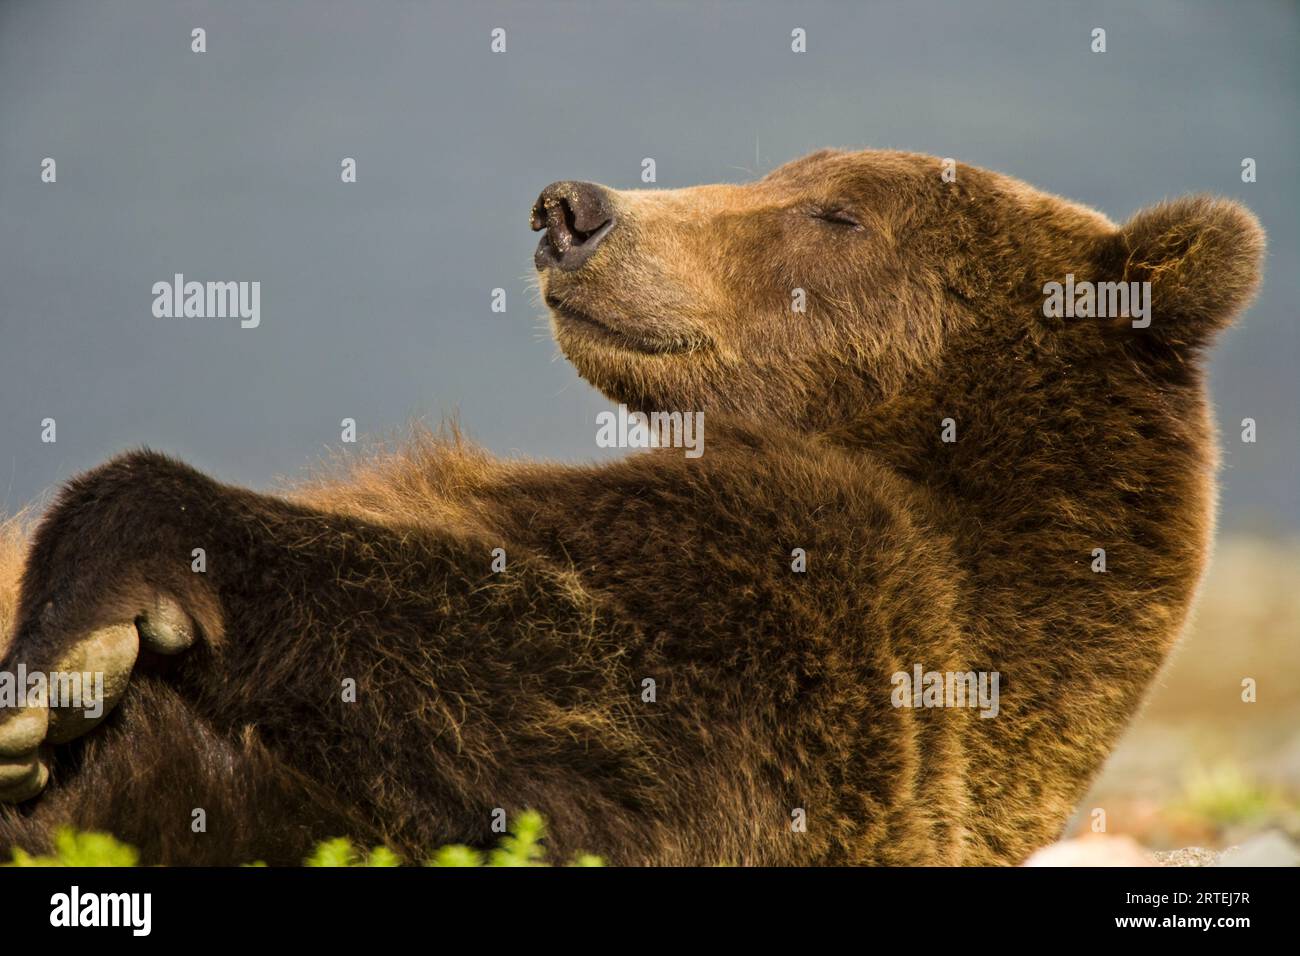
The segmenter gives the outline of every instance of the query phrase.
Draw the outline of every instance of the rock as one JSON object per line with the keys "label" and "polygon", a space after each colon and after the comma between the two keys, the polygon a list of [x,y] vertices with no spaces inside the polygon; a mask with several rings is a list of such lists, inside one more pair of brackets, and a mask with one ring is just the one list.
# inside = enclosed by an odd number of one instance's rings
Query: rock
{"label": "rock", "polygon": [[1292,841],[1280,831],[1272,830],[1255,836],[1238,846],[1225,851],[1215,865],[1223,867],[1283,867],[1300,866],[1300,852]]}
{"label": "rock", "polygon": [[1201,867],[1215,865],[1221,856],[1221,852],[1199,847],[1188,847],[1171,851],[1157,851],[1153,854],[1158,865],[1169,867]]}
{"label": "rock", "polygon": [[1145,867],[1155,865],[1155,859],[1130,837],[1090,834],[1081,837],[1056,843],[1035,852],[1023,865],[1031,867],[1109,867],[1138,866]]}

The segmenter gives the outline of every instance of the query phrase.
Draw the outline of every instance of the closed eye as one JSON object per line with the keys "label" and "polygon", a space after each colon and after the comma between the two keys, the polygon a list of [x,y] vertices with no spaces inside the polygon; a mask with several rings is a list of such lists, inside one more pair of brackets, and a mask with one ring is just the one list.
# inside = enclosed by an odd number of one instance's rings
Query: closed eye
{"label": "closed eye", "polygon": [[812,218],[834,225],[860,231],[864,229],[862,223],[853,216],[851,212],[841,208],[816,208],[809,211]]}

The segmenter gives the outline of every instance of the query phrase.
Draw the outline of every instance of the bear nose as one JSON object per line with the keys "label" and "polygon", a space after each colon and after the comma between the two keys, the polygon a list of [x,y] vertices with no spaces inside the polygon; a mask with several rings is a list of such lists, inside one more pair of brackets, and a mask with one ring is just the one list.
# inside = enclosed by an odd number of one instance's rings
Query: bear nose
{"label": "bear nose", "polygon": [[596,184],[587,182],[561,181],[547,186],[541,193],[531,212],[530,224],[533,231],[546,231],[539,243],[534,258],[536,268],[540,271],[552,266],[564,271],[576,270],[589,259],[614,224],[614,211],[607,190]]}

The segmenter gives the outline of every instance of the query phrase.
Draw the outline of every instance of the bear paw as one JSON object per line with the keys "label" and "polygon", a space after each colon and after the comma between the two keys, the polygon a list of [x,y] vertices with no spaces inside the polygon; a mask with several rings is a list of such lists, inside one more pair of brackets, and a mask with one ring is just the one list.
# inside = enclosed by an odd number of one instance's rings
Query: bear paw
{"label": "bear paw", "polygon": [[[27,800],[39,794],[49,780],[48,768],[41,755],[44,746],[64,743],[90,731],[106,717],[123,697],[142,646],[159,655],[176,655],[193,645],[197,628],[177,602],[166,595],[155,595],[134,605],[119,603],[90,617],[97,622],[90,626],[60,628],[57,604],[50,602],[34,626],[21,628],[4,671],[13,684],[16,706],[0,706],[0,802],[13,803]],[[85,620],[84,612],[72,616]]]}

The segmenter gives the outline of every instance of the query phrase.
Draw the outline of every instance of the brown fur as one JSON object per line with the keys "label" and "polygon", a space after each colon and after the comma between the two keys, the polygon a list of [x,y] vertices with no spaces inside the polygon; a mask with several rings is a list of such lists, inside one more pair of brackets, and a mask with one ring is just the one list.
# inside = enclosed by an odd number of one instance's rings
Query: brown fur
{"label": "brown fur", "polygon": [[[299,859],[313,840],[345,830],[413,857],[442,842],[490,843],[492,808],[542,810],[560,859],[585,849],[620,864],[1015,863],[1057,834],[1180,632],[1206,560],[1213,527],[1215,455],[1200,352],[1247,302],[1258,280],[1264,238],[1253,216],[1228,201],[1192,197],[1145,210],[1125,226],[1008,178],[962,165],[947,184],[936,159],[904,153],[823,151],[749,185],[613,194],[619,224],[582,269],[542,277],[560,346],[588,381],[634,409],[706,411],[706,453],[696,461],[664,448],[596,467],[497,461],[454,436],[420,436],[342,477],[278,497],[231,488],[154,453],[128,454],[71,482],[39,526],[23,576],[13,660],[48,661],[68,635],[134,616],[158,591],[176,596],[201,626],[200,644],[174,661],[141,660],[126,698],[104,728],[51,752],[53,780],[40,799],[0,814],[0,845],[40,846],[60,820],[112,830],[166,863]],[[1080,280],[1151,280],[1154,322],[1042,318],[1043,285],[1070,272]],[[927,669],[999,671],[1001,715],[892,707],[890,675]],[[209,809],[209,834],[188,833],[194,806]],[[189,572],[191,548],[208,550],[208,574]],[[358,703],[339,702],[343,678],[358,680]],[[807,314],[790,313],[792,288],[807,290]],[[843,208],[861,229],[815,218]],[[807,550],[808,572],[791,572],[791,549]],[[507,571],[490,573],[494,547],[506,548]],[[1108,573],[1090,569],[1096,547],[1107,549]],[[958,441],[941,441],[942,419],[955,419]],[[642,679],[657,681],[657,702],[642,702]],[[791,832],[794,809],[807,811],[807,833]]]}

